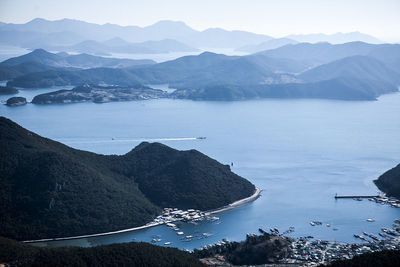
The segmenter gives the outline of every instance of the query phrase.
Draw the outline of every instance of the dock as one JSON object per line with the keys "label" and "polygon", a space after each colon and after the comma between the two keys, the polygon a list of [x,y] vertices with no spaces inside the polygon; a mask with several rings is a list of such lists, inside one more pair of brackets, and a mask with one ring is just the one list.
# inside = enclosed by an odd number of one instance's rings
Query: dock
{"label": "dock", "polygon": [[334,198],[337,199],[349,199],[347,198],[356,199],[368,198],[372,198],[381,197],[378,195],[341,195],[343,196],[339,195],[336,194]]}

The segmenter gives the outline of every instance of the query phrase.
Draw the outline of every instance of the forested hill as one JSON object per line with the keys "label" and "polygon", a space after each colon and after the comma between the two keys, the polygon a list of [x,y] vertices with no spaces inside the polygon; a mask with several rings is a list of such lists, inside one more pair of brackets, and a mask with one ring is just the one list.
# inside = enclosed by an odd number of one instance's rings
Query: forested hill
{"label": "forested hill", "polygon": [[195,266],[205,266],[192,255],[187,252],[182,251],[175,248],[170,248],[152,245],[147,243],[139,242],[106,245],[88,248],[73,247],[59,248],[43,248],[35,247],[12,240],[6,238],[0,237],[0,263],[5,263],[11,266],[97,266],[138,266],[147,267],[168,266],[172,267]]}
{"label": "forested hill", "polygon": [[400,199],[400,164],[395,167],[389,170],[380,176],[378,179],[374,181],[378,188],[389,196],[393,196],[399,199]]}
{"label": "forested hill", "polygon": [[113,155],[107,156],[74,149],[57,142],[39,136],[25,129],[8,119],[0,117],[0,203],[0,235],[20,240],[70,236],[111,231],[143,225],[153,219],[163,207],[192,208],[206,210],[224,206],[234,201],[251,195],[255,189],[251,183],[231,172],[228,166],[223,165],[195,150],[185,151],[178,151],[158,143],[143,143],[125,155],[119,156]]}

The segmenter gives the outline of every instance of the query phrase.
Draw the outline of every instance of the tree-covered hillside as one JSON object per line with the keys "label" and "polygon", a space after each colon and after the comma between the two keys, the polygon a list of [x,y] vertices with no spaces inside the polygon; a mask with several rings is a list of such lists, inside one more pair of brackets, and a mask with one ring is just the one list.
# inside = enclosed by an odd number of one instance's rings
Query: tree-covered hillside
{"label": "tree-covered hillside", "polygon": [[5,263],[14,266],[94,266],[143,266],[169,266],[173,267],[184,266],[204,266],[195,257],[186,252],[173,248],[169,248],[157,246],[141,242],[137,243],[135,242],[100,246],[88,248],[71,247],[59,248],[43,248],[35,247],[6,238],[0,237],[0,263]]}
{"label": "tree-covered hillside", "polygon": [[0,213],[2,214],[0,222],[0,235],[21,240],[60,237],[104,232],[139,226],[151,221],[163,207],[192,208],[206,210],[224,206],[231,202],[251,195],[255,189],[251,183],[231,172],[229,168],[196,151],[178,151],[158,143],[143,143],[124,156],[113,155],[107,156],[74,149],[57,142],[39,136],[23,128],[4,117],[0,117]]}
{"label": "tree-covered hillside", "polygon": [[377,186],[381,191],[385,192],[388,196],[392,196],[397,198],[400,199],[400,164],[395,167],[389,170],[383,174],[376,180],[374,181]]}

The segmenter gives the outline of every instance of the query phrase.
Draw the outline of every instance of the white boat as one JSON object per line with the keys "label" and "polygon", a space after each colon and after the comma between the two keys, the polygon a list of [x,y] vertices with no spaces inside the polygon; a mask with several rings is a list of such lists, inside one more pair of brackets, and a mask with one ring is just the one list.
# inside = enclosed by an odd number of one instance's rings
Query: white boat
{"label": "white boat", "polygon": [[172,243],[170,242],[165,242],[164,245],[170,245]]}
{"label": "white boat", "polygon": [[177,235],[183,235],[185,233],[183,232],[177,232]]}
{"label": "white boat", "polygon": [[370,222],[374,222],[375,220],[376,219],[368,218],[367,221]]}

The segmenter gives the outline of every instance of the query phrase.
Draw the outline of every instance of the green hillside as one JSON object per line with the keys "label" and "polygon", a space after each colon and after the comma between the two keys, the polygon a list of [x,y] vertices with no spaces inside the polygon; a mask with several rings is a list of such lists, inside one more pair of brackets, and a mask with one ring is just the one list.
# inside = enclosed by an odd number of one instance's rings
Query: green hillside
{"label": "green hillside", "polygon": [[143,143],[125,155],[119,156],[113,155],[107,156],[74,149],[57,142],[39,136],[23,128],[4,117],[0,117],[0,185],[0,235],[20,240],[59,237],[96,233],[117,230],[142,225],[152,220],[163,207],[192,208],[206,210],[223,206],[231,202],[251,195],[255,189],[251,183],[231,172],[229,168],[196,151],[178,151],[158,143]]}
{"label": "green hillside", "polygon": [[400,199],[400,164],[395,167],[389,170],[380,176],[378,179],[374,181],[377,186],[381,191],[385,192],[388,196],[392,196]]}
{"label": "green hillside", "polygon": [[61,248],[43,248],[35,247],[6,238],[0,237],[0,263],[6,263],[12,266],[108,266],[134,266],[139,267],[152,266],[169,266],[173,267],[186,266],[204,266],[195,257],[186,252],[173,248],[169,248],[157,246],[142,242],[136,243],[137,242],[128,243],[107,245],[88,248],[71,247]]}

